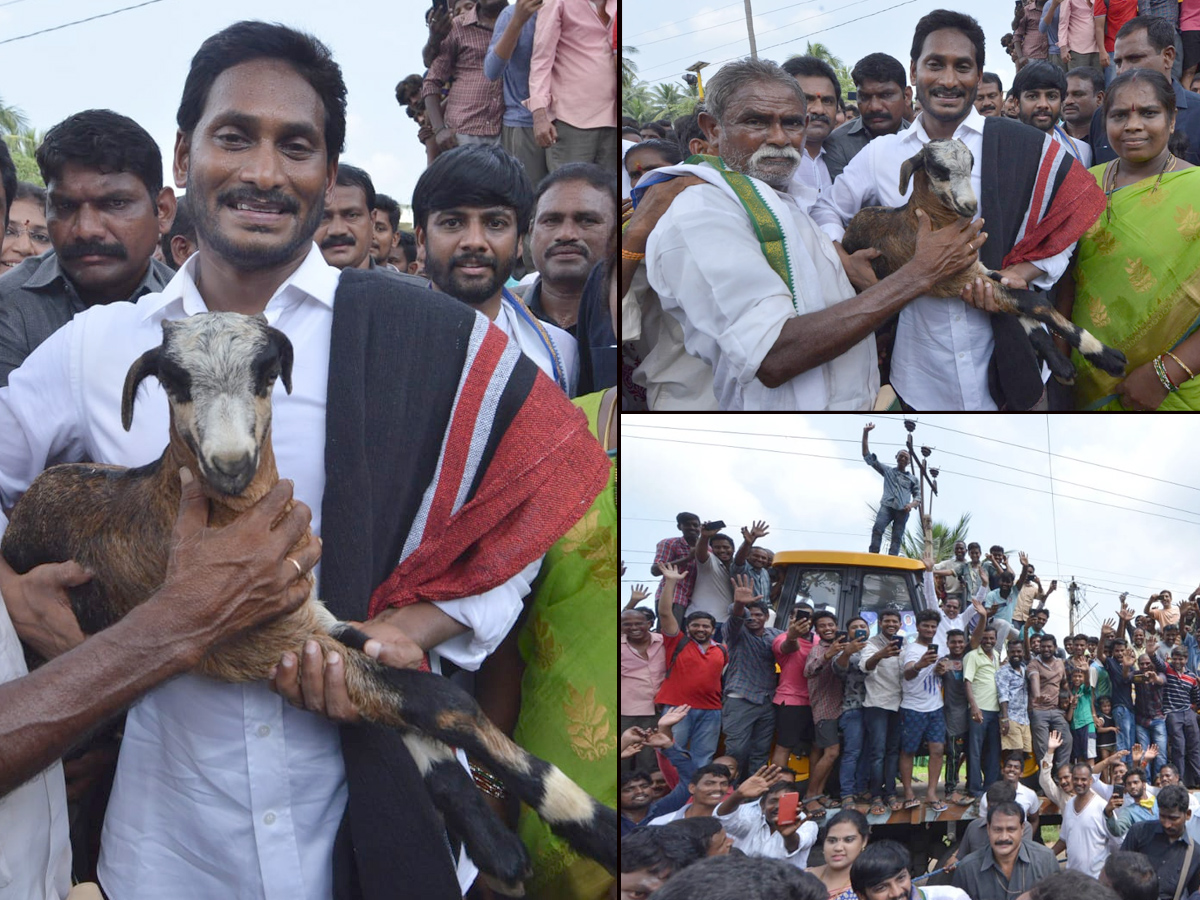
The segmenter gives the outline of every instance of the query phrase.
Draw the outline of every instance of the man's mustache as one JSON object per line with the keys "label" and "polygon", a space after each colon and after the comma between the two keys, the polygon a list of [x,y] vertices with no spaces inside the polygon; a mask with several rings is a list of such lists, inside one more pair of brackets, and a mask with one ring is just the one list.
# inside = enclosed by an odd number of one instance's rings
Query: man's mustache
{"label": "man's mustache", "polygon": [[342,246],[346,246],[353,247],[357,243],[352,235],[331,235],[321,242],[320,249],[324,250]]}
{"label": "man's mustache", "polygon": [[73,243],[62,248],[59,255],[68,260],[74,260],[89,256],[105,256],[120,259],[125,259],[129,256],[124,246],[118,243],[106,243],[98,241],[89,241]]}
{"label": "man's mustache", "polygon": [[810,114],[809,118],[810,124],[814,122],[823,122],[826,124],[831,124],[831,120],[827,115],[820,113],[816,114]]}

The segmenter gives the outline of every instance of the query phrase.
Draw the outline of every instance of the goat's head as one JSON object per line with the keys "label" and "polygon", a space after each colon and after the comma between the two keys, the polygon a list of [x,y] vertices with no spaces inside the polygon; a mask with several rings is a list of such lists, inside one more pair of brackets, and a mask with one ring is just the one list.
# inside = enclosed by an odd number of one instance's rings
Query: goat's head
{"label": "goat's head", "polygon": [[271,389],[279,377],[290,394],[293,346],[283,333],[269,326],[262,315],[251,317],[233,313],[207,313],[175,321],[163,321],[163,344],[146,352],[132,365],[125,382],[122,406],[122,422],[127,431],[132,425],[133,404],[138,387],[147,376],[156,375],[168,396],[174,430],[195,456],[203,479],[218,494],[237,496],[245,490],[257,472],[260,451],[271,424]]}
{"label": "goat's head", "polygon": [[915,171],[920,169],[924,170],[930,190],[946,208],[968,218],[973,218],[979,206],[971,182],[973,155],[964,143],[956,139],[930,141],[914,156],[904,162],[901,167],[899,190],[904,194]]}

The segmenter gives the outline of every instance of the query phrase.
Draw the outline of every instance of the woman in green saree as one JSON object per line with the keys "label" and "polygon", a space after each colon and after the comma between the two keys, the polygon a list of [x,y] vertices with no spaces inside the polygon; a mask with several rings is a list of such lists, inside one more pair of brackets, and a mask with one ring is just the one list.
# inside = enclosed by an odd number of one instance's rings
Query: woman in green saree
{"label": "woman in green saree", "polygon": [[1200,223],[1200,171],[1173,154],[1168,146],[1174,127],[1176,106],[1172,85],[1159,73],[1137,68],[1114,79],[1103,102],[1108,138],[1119,159],[1090,169],[1108,196],[1107,209],[1079,242],[1073,270],[1060,286],[1060,309],[1077,324],[1091,331],[1099,340],[1124,352],[1129,362],[1124,379],[1103,373],[1075,352],[1077,400],[1080,408],[1115,410],[1200,410],[1200,356]]}

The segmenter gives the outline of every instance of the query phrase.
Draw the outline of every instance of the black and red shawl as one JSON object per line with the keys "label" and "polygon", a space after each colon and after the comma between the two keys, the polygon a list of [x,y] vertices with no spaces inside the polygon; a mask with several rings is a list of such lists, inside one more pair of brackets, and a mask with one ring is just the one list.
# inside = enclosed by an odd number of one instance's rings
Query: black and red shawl
{"label": "black and red shawl", "polygon": [[[1060,144],[1044,132],[1011,119],[987,117],[983,132],[980,209],[989,238],[980,252],[981,261],[993,271],[1024,261],[1035,262],[1061,253],[1080,238],[1104,210],[1105,198],[1094,177]],[[1041,366],[1018,318],[1005,314],[992,315],[995,348],[989,367],[989,390],[1000,410],[1023,410],[1032,408],[1042,396]]]}
{"label": "black and red shawl", "polygon": [[[584,514],[607,481],[609,463],[580,410],[498,329],[460,301],[371,272],[343,271],[334,304],[326,415],[325,456],[326,485],[322,505],[321,597],[339,619],[361,621],[389,606],[475,595],[504,583],[541,555]],[[413,760],[395,732],[367,724],[341,728],[350,799],[334,860],[336,898],[443,900],[460,896],[443,826],[430,801]]]}

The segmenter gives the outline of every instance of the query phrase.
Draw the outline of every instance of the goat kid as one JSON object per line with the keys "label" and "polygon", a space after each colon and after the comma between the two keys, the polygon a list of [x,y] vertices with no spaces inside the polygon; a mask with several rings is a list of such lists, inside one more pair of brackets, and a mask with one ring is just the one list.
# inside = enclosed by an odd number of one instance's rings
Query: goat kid
{"label": "goat kid", "polygon": [[[935,231],[964,217],[973,218],[979,207],[970,181],[974,157],[964,143],[956,139],[929,141],[920,151],[901,165],[899,189],[902,195],[913,182],[913,192],[906,204],[899,208],[865,207],[849,223],[841,243],[848,254],[871,246],[882,252],[871,264],[881,280],[914,257],[917,231],[916,208],[926,212]],[[1028,292],[1012,293],[999,283],[1000,276],[977,260],[973,266],[939,284],[930,295],[942,298],[960,297],[964,287],[981,277],[991,279],[995,298],[1005,314],[1017,315],[1034,348],[1056,376],[1066,380],[1074,378],[1077,370],[1069,358],[1060,352],[1052,339],[1037,323],[1044,323],[1101,370],[1120,377],[1125,372],[1126,358],[1119,350],[1106,346],[1085,329],[1080,328],[1039,297]]]}
{"label": "goat kid", "polygon": [[[163,324],[164,342],[135,361],[123,386],[122,421],[130,429],[136,391],[146,376],[156,376],[169,397],[170,441],[160,459],[136,469],[83,463],[55,466],[40,474],[13,510],[0,550],[18,574],[44,563],[74,559],[96,574],[88,583],[69,590],[72,607],[85,634],[96,634],[146,599],[163,583],[180,490],[178,471],[184,465],[198,475],[211,502],[210,525],[226,525],[264,496],[279,479],[270,438],[272,388],[277,378],[291,392],[292,348],[288,338],[259,317],[213,312]],[[365,719],[398,729],[416,761],[433,800],[490,884],[502,893],[519,896],[529,872],[529,857],[520,839],[492,812],[450,749],[459,746],[492,771],[576,850],[615,870],[618,827],[616,812],[594,800],[559,770],[516,745],[484,716],[472,697],[445,678],[425,672],[389,669],[360,652],[367,636],[332,616],[313,591],[307,603],[294,613],[211,650],[196,671],[227,682],[266,680],[285,651],[299,652],[309,638],[344,655],[347,691]]]}

